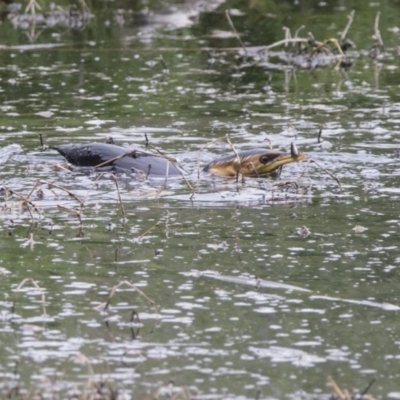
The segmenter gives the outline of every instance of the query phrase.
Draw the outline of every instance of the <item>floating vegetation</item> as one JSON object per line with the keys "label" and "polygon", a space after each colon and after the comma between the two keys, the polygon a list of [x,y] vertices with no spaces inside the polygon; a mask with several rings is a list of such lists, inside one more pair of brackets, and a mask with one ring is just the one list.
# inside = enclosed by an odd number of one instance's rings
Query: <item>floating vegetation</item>
{"label": "floating vegetation", "polygon": [[20,29],[24,31],[31,43],[35,42],[45,29],[56,27],[63,27],[69,30],[83,30],[94,16],[84,0],[78,0],[79,6],[71,4],[64,8],[51,2],[49,9],[44,9],[39,0],[30,0],[23,11],[21,3],[11,3],[4,14],[15,29]]}
{"label": "floating vegetation", "polygon": [[[242,48],[242,54],[245,59],[252,58],[260,65],[264,65],[271,69],[283,69],[290,67],[310,70],[320,67],[324,67],[334,63],[337,68],[348,68],[352,66],[353,62],[351,58],[347,54],[348,50],[356,47],[353,41],[347,37],[350,28],[354,20],[355,12],[353,9],[348,16],[348,23],[338,38],[330,38],[322,40],[317,40],[314,36],[312,32],[308,32],[307,37],[299,37],[299,33],[306,27],[304,26],[299,27],[292,37],[289,27],[283,27],[285,34],[285,38],[269,45],[253,47],[246,47],[242,40],[233,23],[228,10],[224,13],[230,26]],[[384,50],[384,46],[379,27],[379,20],[380,12],[378,12],[374,22],[373,33],[373,45],[367,52],[370,57],[374,59],[381,57]],[[284,62],[286,65],[280,65],[273,62],[274,58]],[[273,51],[274,48],[284,47],[283,51]]]}
{"label": "floating vegetation", "polygon": [[79,0],[80,7],[74,5],[70,5],[66,8],[62,8],[62,7],[53,3],[50,6],[49,10],[44,10],[39,1],[35,0],[30,0],[24,11],[21,13],[20,5],[16,3],[9,7],[8,14],[8,18],[14,27],[20,29],[29,29],[33,25],[44,27],[62,26],[71,29],[80,29],[84,28],[89,20],[94,17],[91,13],[89,8],[84,0]]}

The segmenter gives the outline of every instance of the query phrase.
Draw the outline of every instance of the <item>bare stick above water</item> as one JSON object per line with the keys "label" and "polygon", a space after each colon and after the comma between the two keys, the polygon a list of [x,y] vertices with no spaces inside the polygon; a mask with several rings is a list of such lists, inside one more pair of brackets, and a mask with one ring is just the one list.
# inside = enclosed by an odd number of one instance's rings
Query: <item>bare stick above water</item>
{"label": "bare stick above water", "polygon": [[231,147],[233,151],[235,154],[237,163],[238,163],[236,179],[236,183],[238,183],[239,177],[239,173],[240,175],[242,167],[241,164],[241,159],[236,149],[230,140],[228,135],[225,136],[227,137],[225,137],[228,143]]}
{"label": "bare stick above water", "polygon": [[27,198],[22,195],[18,193],[17,193],[11,189],[6,188],[7,193],[11,195],[14,195],[22,200],[21,205],[26,205],[26,207],[31,217],[33,223],[34,219],[33,215],[30,208],[30,207],[39,215],[39,219],[41,218],[41,214],[40,211],[34,203]]}
{"label": "bare stick above water", "polygon": [[124,218],[126,218],[126,215],[124,207],[121,196],[118,184],[117,178],[113,173],[111,176],[114,181],[116,187],[119,200],[121,211]]}
{"label": "bare stick above water", "polygon": [[67,193],[72,197],[82,206],[84,205],[84,201],[79,198],[79,197],[69,190],[63,187],[51,182],[45,181],[40,181],[40,183],[42,183],[46,184],[50,187],[53,187],[66,192]]}
{"label": "bare stick above water", "polygon": [[340,36],[340,40],[341,42],[345,40],[348,32],[353,22],[354,18],[355,10],[352,10],[348,16],[347,15],[348,21],[348,22],[345,28],[341,34]]}
{"label": "bare stick above water", "polygon": [[44,148],[43,137],[42,133],[40,133],[39,136],[41,146],[42,150]]}
{"label": "bare stick above water", "polygon": [[107,310],[111,302],[111,300],[116,292],[120,287],[125,285],[134,289],[152,305],[158,317],[159,314],[158,309],[155,302],[147,296],[144,292],[139,289],[133,284],[130,282],[125,280],[120,282],[115,286],[111,289],[108,299],[104,306],[104,311],[108,311]]}
{"label": "bare stick above water", "polygon": [[153,229],[158,228],[159,228],[159,229],[162,234],[162,231],[159,223],[157,221],[157,223],[153,225],[153,226],[148,229],[136,239],[140,240],[141,239],[151,232]]}
{"label": "bare stick above water", "polygon": [[[47,315],[46,309],[46,305],[45,290],[39,286],[33,278],[25,278],[17,287],[14,291],[14,292],[18,292],[24,287],[27,282],[31,282],[34,288],[35,288],[40,291],[41,295],[41,301],[42,305],[43,315]],[[16,295],[15,293],[12,309],[12,314],[14,314],[16,305]]]}
{"label": "bare stick above water", "polygon": [[240,36],[237,31],[231,19],[229,12],[229,10],[225,10],[225,14],[229,24],[234,33],[235,33],[236,37],[243,48],[246,54],[247,54],[247,49],[240,37]]}
{"label": "bare stick above water", "polygon": [[383,50],[384,48],[384,44],[380,33],[379,26],[380,12],[378,11],[375,18],[374,29],[374,35],[380,47],[381,46]]}
{"label": "bare stick above water", "polygon": [[296,38],[285,39],[281,40],[264,47],[261,51],[263,52],[264,51],[272,49],[272,48],[291,43],[308,43],[308,39],[300,38],[294,37]]}

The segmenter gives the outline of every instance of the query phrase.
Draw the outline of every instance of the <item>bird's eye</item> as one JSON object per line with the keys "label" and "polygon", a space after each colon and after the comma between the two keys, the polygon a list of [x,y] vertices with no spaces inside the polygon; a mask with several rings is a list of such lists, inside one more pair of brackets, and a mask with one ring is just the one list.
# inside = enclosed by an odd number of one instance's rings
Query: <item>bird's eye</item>
{"label": "bird's eye", "polygon": [[262,155],[259,160],[261,162],[259,163],[266,164],[269,162],[270,162],[270,157],[267,155]]}

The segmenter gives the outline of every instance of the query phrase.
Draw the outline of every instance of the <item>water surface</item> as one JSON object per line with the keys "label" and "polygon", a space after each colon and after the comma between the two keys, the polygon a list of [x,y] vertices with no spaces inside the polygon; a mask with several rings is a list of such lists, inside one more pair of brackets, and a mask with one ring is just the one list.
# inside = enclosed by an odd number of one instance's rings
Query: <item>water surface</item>
{"label": "water surface", "polygon": [[[185,389],[198,398],[251,399],[314,398],[329,398],[328,375],[342,387],[364,389],[372,378],[378,379],[370,391],[378,398],[399,398],[399,343],[396,320],[399,312],[399,176],[398,163],[400,108],[398,92],[398,4],[387,1],[367,4],[360,1],[330,4],[311,2],[266,4],[228,1],[208,8],[184,7],[181,16],[193,15],[185,24],[154,3],[149,14],[114,4],[107,14],[104,6],[88,4],[93,15],[82,30],[46,29],[31,43],[21,28],[4,21],[0,64],[2,193],[1,214],[1,342],[0,371],[3,393],[17,383],[25,390],[68,393],[90,381],[112,380],[122,396],[143,399],[148,393],[166,395],[172,391],[183,398]],[[118,192],[113,177],[59,167],[63,160],[54,150],[41,150],[39,133],[47,146],[72,142],[104,141],[111,136],[119,145],[145,147],[146,135],[151,145],[181,160],[191,187],[183,180],[136,180],[119,175]],[[278,50],[267,58],[243,57],[243,51],[225,18],[225,9],[230,9],[234,23],[247,47],[267,45],[283,38],[282,25],[294,31],[303,24],[320,40],[336,37],[347,22],[347,15],[355,8],[355,18],[348,35],[358,46],[348,52],[353,64],[347,70],[335,68],[335,62],[313,70],[296,68],[280,60]],[[231,151],[226,135],[238,150],[270,146],[286,152],[293,140],[308,159],[285,167],[278,179],[207,179],[197,171],[212,158]],[[380,28],[385,45],[385,55],[376,60],[368,56],[376,11],[381,11]],[[113,287],[124,281],[130,282],[117,289],[107,310],[103,307]],[[316,141],[322,125],[322,143]]]}

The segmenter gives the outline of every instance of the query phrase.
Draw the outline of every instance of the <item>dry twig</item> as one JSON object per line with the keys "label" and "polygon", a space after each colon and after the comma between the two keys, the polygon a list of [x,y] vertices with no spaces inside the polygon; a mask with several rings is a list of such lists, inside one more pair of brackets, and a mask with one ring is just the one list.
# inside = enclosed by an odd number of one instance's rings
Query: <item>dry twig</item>
{"label": "dry twig", "polygon": [[102,307],[104,311],[108,311],[107,310],[111,302],[111,300],[116,292],[120,287],[125,285],[134,289],[144,298],[152,305],[158,317],[159,314],[158,309],[155,302],[147,296],[144,292],[139,289],[133,284],[130,282],[125,280],[120,282],[115,286],[111,289],[108,299],[106,303],[104,303],[104,307]]}
{"label": "dry twig", "polygon": [[[41,301],[42,305],[43,315],[47,315],[46,309],[46,305],[45,290],[39,286],[33,278],[25,278],[17,287],[14,291],[15,293],[18,292],[24,287],[27,282],[30,282],[33,286],[35,288],[40,291],[41,295]],[[14,314],[16,306],[16,293],[14,297],[12,309],[12,314]]]}
{"label": "dry twig", "polygon": [[225,10],[225,14],[229,24],[231,28],[235,34],[236,37],[243,48],[246,54],[247,54],[247,49],[240,37],[240,36],[237,31],[231,19],[229,12],[229,10]]}

